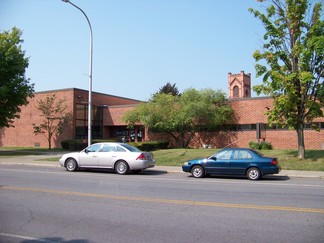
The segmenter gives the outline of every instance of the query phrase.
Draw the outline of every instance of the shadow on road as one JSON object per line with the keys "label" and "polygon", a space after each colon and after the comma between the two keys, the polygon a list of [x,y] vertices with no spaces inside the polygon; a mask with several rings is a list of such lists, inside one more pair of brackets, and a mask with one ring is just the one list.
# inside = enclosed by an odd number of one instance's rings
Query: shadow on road
{"label": "shadow on road", "polygon": [[23,243],[33,243],[44,242],[48,242],[65,243],[88,243],[91,241],[81,239],[67,240],[61,239],[63,238],[55,237],[48,237],[39,239],[25,240],[20,242]]}
{"label": "shadow on road", "polygon": [[[258,180],[259,181],[285,181],[290,179],[290,177],[289,176],[271,175],[267,175]],[[226,179],[231,179],[240,180],[245,179],[243,180],[248,180],[248,178],[244,176],[240,176],[224,175],[209,175],[203,178],[207,179],[209,178]],[[193,178],[193,176],[191,175],[187,176]],[[200,179],[202,178],[197,178]]]}
{"label": "shadow on road", "polygon": [[[122,176],[131,176],[144,175],[148,176],[157,175],[167,174],[169,172],[162,170],[155,170],[147,169],[149,170],[145,170],[138,173],[129,172],[127,175],[119,175]],[[82,168],[75,172],[87,172],[100,173],[105,174],[103,173],[116,174],[113,169],[86,169]]]}

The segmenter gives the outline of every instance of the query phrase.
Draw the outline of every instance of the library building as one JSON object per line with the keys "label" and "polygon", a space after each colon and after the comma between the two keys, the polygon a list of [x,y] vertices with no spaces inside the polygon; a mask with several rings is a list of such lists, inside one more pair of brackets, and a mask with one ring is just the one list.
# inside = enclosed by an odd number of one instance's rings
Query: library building
{"label": "library building", "polygon": [[[194,148],[205,147],[212,148],[235,147],[248,147],[249,142],[253,141],[257,142],[264,141],[271,144],[274,149],[297,149],[297,135],[296,131],[283,128],[267,126],[267,117],[264,113],[271,108],[273,104],[273,99],[269,97],[251,97],[251,74],[242,72],[236,74],[228,73],[228,101],[234,112],[236,120],[235,124],[228,124],[224,129],[220,128],[213,132],[198,132],[188,146]],[[12,127],[0,129],[0,146],[17,147],[48,147],[47,137],[42,134],[34,134],[33,124],[39,124],[43,123],[44,118],[39,110],[37,109],[38,101],[44,99],[49,96],[55,95],[57,100],[64,99],[72,118],[69,126],[65,127],[63,133],[54,135],[52,139],[52,147],[61,147],[61,141],[68,139],[87,139],[88,127],[88,91],[75,88],[55,90],[39,92],[35,92],[33,97],[29,99],[29,105],[21,107],[20,118],[15,119]],[[143,124],[138,124],[132,129],[128,129],[127,125],[122,120],[124,113],[134,108],[144,102],[139,100],[95,92],[92,92],[92,139],[109,139],[133,141],[141,141],[168,140],[171,147],[177,146],[173,140],[165,134],[155,133],[143,126]],[[320,129],[319,131],[311,130],[312,124],[305,124],[304,136],[306,149],[324,149],[324,117],[313,120]]]}

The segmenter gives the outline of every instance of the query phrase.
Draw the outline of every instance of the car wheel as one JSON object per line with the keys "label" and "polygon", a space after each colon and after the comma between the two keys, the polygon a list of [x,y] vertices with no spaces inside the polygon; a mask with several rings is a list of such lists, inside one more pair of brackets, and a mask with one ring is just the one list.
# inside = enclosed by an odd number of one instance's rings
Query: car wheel
{"label": "car wheel", "polygon": [[118,161],[115,166],[115,169],[116,173],[123,175],[127,174],[129,170],[129,167],[126,161]]}
{"label": "car wheel", "polygon": [[248,179],[253,180],[259,180],[261,177],[261,173],[259,169],[254,167],[250,168],[249,168],[247,172],[247,175]]}
{"label": "car wheel", "polygon": [[74,160],[76,159],[70,158],[66,161],[65,168],[66,166],[67,171],[72,172],[76,170],[78,166],[76,161]]}
{"label": "car wheel", "polygon": [[191,172],[193,176],[193,177],[197,178],[201,178],[204,177],[205,173],[203,167],[198,165],[197,165],[193,167],[191,171]]}

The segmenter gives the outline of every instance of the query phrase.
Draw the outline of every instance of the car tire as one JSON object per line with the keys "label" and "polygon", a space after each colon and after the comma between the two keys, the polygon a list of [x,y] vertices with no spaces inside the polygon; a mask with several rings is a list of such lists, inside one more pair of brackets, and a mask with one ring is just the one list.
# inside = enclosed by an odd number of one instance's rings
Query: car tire
{"label": "car tire", "polygon": [[193,177],[197,178],[201,178],[205,176],[205,172],[203,167],[199,165],[195,165],[197,166],[192,167],[191,172]]}
{"label": "car tire", "polygon": [[129,171],[129,167],[126,161],[118,161],[115,166],[115,171],[117,174],[124,175],[128,173]]}
{"label": "car tire", "polygon": [[76,171],[78,167],[77,162],[74,160],[76,159],[71,158],[67,159],[67,160],[65,164],[66,170],[70,172]]}
{"label": "car tire", "polygon": [[249,180],[257,180],[261,179],[261,172],[258,168],[254,167],[252,167],[248,169],[246,175],[247,176]]}

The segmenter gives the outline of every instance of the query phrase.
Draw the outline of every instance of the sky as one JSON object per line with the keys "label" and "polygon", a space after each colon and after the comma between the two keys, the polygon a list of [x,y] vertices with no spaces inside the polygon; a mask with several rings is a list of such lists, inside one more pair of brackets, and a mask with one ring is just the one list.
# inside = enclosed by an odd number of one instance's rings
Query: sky
{"label": "sky", "polygon": [[[95,0],[70,0],[84,11],[90,20],[93,32],[93,62],[92,91],[146,101],[163,86],[168,83],[175,84],[180,92],[190,88],[201,89],[210,88],[228,93],[227,77],[229,72],[236,74],[242,72],[251,73],[252,85],[260,84],[262,80],[255,77],[254,60],[252,56],[254,51],[261,48],[264,29],[260,21],[249,12],[247,8],[261,9],[263,4],[254,0]],[[60,0],[0,0],[0,32],[16,27],[22,30],[22,48],[29,59],[29,66],[25,74],[35,86],[35,92],[70,88],[89,89],[90,38],[90,29],[85,17],[80,11],[71,5]]]}

